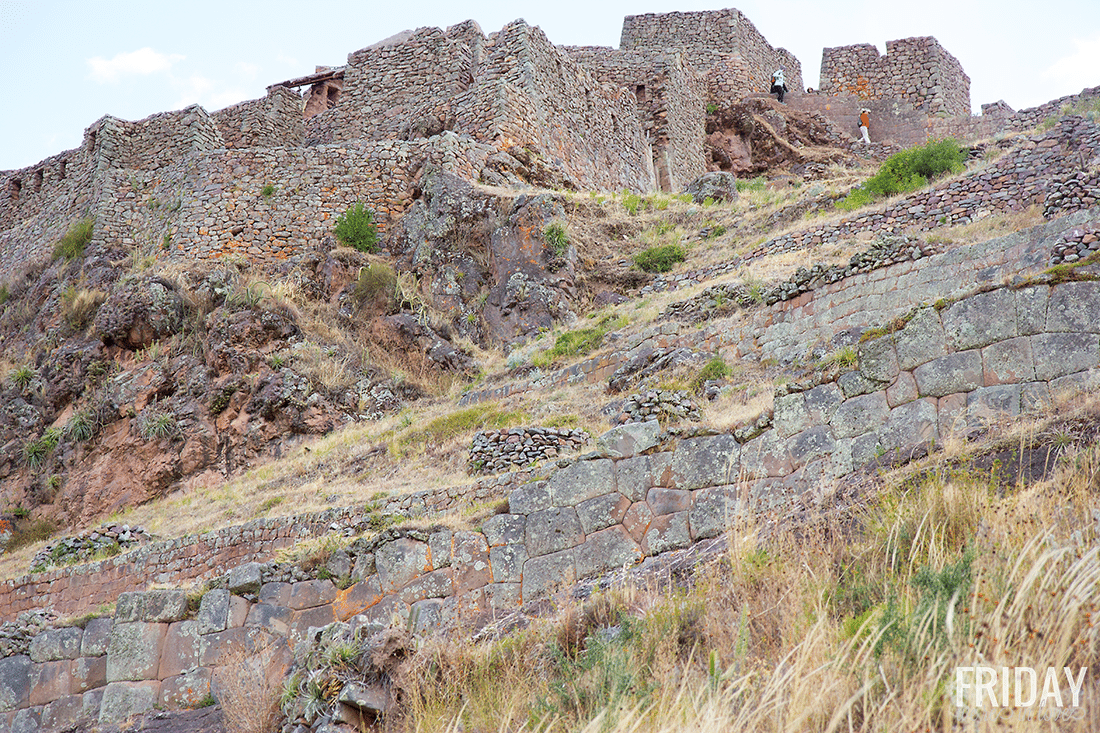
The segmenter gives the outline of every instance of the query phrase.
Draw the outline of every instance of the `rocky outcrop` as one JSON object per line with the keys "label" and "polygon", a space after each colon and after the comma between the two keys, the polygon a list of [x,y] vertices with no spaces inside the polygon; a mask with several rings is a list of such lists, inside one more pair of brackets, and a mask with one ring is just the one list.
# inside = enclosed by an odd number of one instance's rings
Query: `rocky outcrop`
{"label": "rocky outcrop", "polygon": [[154,342],[174,334],[180,329],[183,319],[183,305],[175,284],[159,277],[123,279],[99,309],[95,319],[95,329],[106,345],[117,345],[129,350],[145,349]]}
{"label": "rocky outcrop", "polygon": [[387,242],[401,269],[414,271],[421,280],[421,288],[433,309],[450,314],[452,329],[482,343],[497,343],[525,337],[574,317],[571,301],[576,279],[574,256],[569,248],[557,253],[546,241],[543,233],[548,225],[565,214],[559,199],[552,194],[528,195],[501,195],[470,184],[448,173],[426,175],[421,188],[421,195],[395,227]]}

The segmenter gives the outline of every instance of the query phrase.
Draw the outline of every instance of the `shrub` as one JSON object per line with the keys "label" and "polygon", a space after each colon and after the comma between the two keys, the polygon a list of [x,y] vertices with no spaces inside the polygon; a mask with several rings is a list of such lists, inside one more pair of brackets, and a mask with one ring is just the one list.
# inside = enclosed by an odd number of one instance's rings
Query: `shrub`
{"label": "shrub", "polygon": [[9,379],[11,383],[21,390],[25,390],[30,384],[36,376],[34,369],[26,363],[12,370],[9,374]]}
{"label": "shrub", "polygon": [[694,392],[700,392],[707,381],[719,379],[729,376],[732,372],[728,364],[720,357],[715,357],[705,364],[691,381],[691,387]]}
{"label": "shrub", "polygon": [[547,225],[543,232],[544,239],[554,252],[559,257],[565,254],[568,244],[568,235],[565,226],[560,222],[555,221]]}
{"label": "shrub", "polygon": [[13,531],[12,535],[6,546],[6,551],[10,553],[24,547],[50,538],[57,528],[53,522],[44,518],[39,518],[21,525]]}
{"label": "shrub", "polygon": [[915,190],[927,185],[935,176],[945,173],[957,173],[963,171],[967,152],[952,139],[943,139],[894,154],[883,163],[879,171],[861,187],[837,204],[838,208],[849,211],[869,203],[874,199]]}
{"label": "shrub", "polygon": [[138,427],[141,437],[146,440],[163,439],[174,437],[179,431],[178,421],[173,414],[154,409],[143,412],[138,419]]}
{"label": "shrub", "polygon": [[374,214],[361,203],[357,202],[344,213],[338,216],[334,234],[341,243],[362,252],[372,253],[376,251],[378,239],[377,228],[374,222]]}
{"label": "shrub", "polygon": [[393,270],[389,265],[382,263],[373,263],[360,269],[356,280],[352,288],[350,295],[357,308],[361,310],[367,308],[385,313],[393,312],[397,306],[398,280]]}
{"label": "shrub", "polygon": [[0,284],[0,305],[2,305],[8,301],[10,297],[10,292],[9,287],[6,283],[4,284]]}
{"label": "shrub", "polygon": [[261,191],[261,195],[265,198],[269,198],[274,195],[276,190],[274,185],[268,184],[263,187]]}
{"label": "shrub", "polygon": [[67,232],[56,244],[53,251],[53,260],[63,259],[72,260],[82,256],[86,246],[91,239],[94,227],[94,218],[88,217],[72,224]]}
{"label": "shrub", "polygon": [[686,252],[680,244],[668,244],[646,249],[634,256],[634,262],[644,271],[654,273],[661,273],[670,271],[676,263],[686,260]]}
{"label": "shrub", "polygon": [[24,460],[31,469],[38,469],[52,453],[59,443],[62,436],[62,430],[58,428],[48,428],[40,438],[30,441],[24,446],[23,453]]}

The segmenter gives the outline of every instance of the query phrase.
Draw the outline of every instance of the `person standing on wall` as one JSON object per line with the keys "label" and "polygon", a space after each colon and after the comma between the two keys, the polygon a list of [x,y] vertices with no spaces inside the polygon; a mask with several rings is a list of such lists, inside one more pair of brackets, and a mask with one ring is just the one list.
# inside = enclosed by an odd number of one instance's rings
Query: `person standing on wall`
{"label": "person standing on wall", "polygon": [[778,102],[782,103],[786,90],[784,69],[781,67],[776,69],[772,76],[770,93],[778,95],[777,100]]}
{"label": "person standing on wall", "polygon": [[871,142],[869,138],[869,118],[870,110],[866,108],[861,108],[859,116],[859,127],[864,143],[870,145]]}

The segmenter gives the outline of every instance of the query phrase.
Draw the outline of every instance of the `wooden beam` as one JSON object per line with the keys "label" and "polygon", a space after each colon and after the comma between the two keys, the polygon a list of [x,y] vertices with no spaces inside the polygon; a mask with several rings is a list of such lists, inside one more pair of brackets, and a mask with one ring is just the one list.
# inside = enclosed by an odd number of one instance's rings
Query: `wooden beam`
{"label": "wooden beam", "polygon": [[334,79],[342,79],[344,75],[344,68],[339,68],[281,82],[265,87],[268,91],[277,87],[300,87]]}

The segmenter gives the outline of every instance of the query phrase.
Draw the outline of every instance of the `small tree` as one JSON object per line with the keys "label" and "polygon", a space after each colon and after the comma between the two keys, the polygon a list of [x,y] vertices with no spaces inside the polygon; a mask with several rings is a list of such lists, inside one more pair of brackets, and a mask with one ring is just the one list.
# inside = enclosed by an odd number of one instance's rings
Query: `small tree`
{"label": "small tree", "polygon": [[376,251],[378,239],[377,227],[374,222],[374,214],[361,203],[357,202],[345,212],[338,216],[334,233],[340,243],[354,248],[362,252],[372,253]]}

